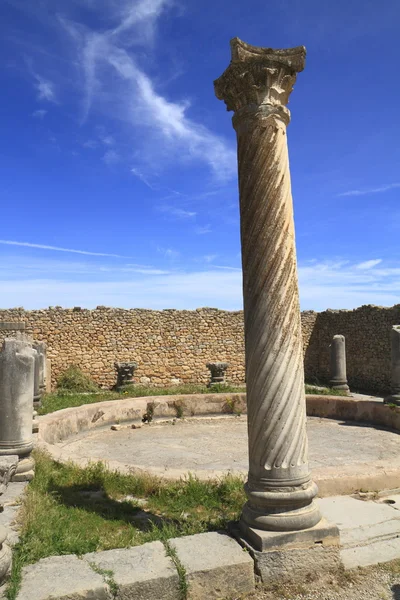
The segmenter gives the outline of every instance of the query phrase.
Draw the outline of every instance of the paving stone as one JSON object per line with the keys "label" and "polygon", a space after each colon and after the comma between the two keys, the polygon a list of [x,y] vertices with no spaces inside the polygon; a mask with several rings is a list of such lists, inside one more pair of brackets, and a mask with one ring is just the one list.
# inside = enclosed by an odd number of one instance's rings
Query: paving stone
{"label": "paving stone", "polygon": [[19,504],[19,499],[23,493],[25,489],[29,482],[24,482],[13,482],[9,483],[5,492],[0,498],[0,501],[3,506]]}
{"label": "paving stone", "polygon": [[169,540],[170,545],[177,553],[178,558],[185,570],[188,586],[188,600],[203,600],[229,598],[248,593],[254,590],[255,583],[254,576],[254,564],[252,559],[235,540],[223,533],[211,532]]}
{"label": "paving stone", "polygon": [[179,600],[179,577],[173,561],[166,554],[165,548],[161,542],[158,541],[127,549],[119,549],[87,554],[83,557],[86,562],[95,564],[97,568],[112,572],[112,578],[119,588],[116,596],[117,600]]}
{"label": "paving stone", "polygon": [[367,544],[369,545],[347,548],[343,548],[340,553],[343,564],[346,569],[353,569],[359,567],[363,567],[391,561],[396,559],[400,559],[400,538],[398,538]]}
{"label": "paving stone", "polygon": [[339,527],[341,543],[341,549],[340,554],[345,568],[349,569],[371,565],[389,561],[400,558],[400,511],[395,509],[393,505],[381,502],[359,500],[346,496],[320,499],[321,511],[325,517],[335,522]]}
{"label": "paving stone", "polygon": [[102,576],[92,570],[88,563],[71,554],[64,556],[56,556],[43,559],[36,563],[23,568],[21,589],[17,596],[17,600],[111,600],[111,593]]}

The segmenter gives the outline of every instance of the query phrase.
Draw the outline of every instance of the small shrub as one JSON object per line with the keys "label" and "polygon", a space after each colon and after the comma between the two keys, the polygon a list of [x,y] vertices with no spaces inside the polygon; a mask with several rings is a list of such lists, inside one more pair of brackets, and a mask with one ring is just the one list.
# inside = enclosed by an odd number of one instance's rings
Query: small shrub
{"label": "small shrub", "polygon": [[59,377],[57,383],[57,391],[78,392],[95,392],[99,390],[99,388],[95,382],[88,376],[84,374],[78,366],[74,365],[70,365]]}
{"label": "small shrub", "polygon": [[142,418],[142,422],[147,423],[145,422],[149,423],[153,420],[154,412],[154,404],[155,403],[151,402],[147,404],[147,410],[145,414],[144,414]]}

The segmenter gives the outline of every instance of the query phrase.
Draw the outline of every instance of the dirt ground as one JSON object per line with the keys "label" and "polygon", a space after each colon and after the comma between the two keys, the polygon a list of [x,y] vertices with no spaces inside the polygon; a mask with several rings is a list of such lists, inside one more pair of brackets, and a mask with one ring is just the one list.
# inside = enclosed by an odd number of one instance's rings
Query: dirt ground
{"label": "dirt ground", "polygon": [[345,572],[338,577],[328,576],[321,581],[321,579],[302,583],[295,586],[282,585],[269,589],[260,588],[253,594],[247,596],[245,600],[400,600],[400,561],[395,561],[384,565]]}

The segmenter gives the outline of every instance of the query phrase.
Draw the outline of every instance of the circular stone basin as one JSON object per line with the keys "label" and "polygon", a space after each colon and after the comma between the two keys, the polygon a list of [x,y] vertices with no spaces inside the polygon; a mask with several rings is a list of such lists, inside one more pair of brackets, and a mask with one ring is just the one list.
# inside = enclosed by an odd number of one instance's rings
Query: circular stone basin
{"label": "circular stone basin", "polygon": [[[167,422],[153,422],[135,430],[127,425],[116,431],[104,428],[81,433],[55,444],[60,453],[82,464],[82,460],[103,460],[111,467],[125,472],[141,470],[170,478],[181,477],[191,473],[202,479],[227,474],[246,475],[248,466],[247,431],[246,416],[224,416],[218,417],[179,419]],[[360,490],[388,489],[400,486],[400,448],[398,432],[361,423],[308,416],[307,425],[309,440],[309,457],[313,478],[317,482],[321,495],[345,494]]]}

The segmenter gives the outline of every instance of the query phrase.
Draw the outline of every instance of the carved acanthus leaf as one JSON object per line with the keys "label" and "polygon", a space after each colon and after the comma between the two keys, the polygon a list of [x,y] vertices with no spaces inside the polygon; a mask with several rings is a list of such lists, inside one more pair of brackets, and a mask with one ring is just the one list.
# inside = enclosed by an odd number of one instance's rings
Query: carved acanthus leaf
{"label": "carved acanthus leaf", "polygon": [[258,48],[245,43],[235,37],[231,42],[232,58],[231,63],[219,79],[214,82],[215,91],[217,98],[225,101],[228,110],[236,111],[246,106],[253,105],[259,105],[286,106],[296,78],[296,73],[303,70],[305,61],[305,48],[301,46],[296,48],[284,50],[276,50],[269,48]]}

